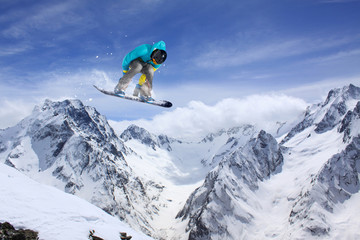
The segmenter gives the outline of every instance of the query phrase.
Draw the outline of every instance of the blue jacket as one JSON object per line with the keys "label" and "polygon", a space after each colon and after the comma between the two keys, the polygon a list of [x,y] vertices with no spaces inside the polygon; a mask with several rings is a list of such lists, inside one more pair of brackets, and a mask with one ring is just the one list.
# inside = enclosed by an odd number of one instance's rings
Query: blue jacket
{"label": "blue jacket", "polygon": [[132,51],[125,56],[123,60],[122,67],[124,71],[128,71],[130,63],[134,60],[140,58],[145,62],[149,63],[150,64],[156,69],[157,69],[162,65],[160,64],[157,65],[152,62],[150,57],[152,52],[156,49],[164,50],[165,51],[166,50],[166,46],[164,41],[160,41],[152,45],[148,44],[144,44],[137,47]]}

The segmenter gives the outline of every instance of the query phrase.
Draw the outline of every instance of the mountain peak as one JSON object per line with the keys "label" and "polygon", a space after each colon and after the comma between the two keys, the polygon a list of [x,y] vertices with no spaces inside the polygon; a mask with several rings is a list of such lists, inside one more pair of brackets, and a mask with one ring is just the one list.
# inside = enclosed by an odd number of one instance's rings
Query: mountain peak
{"label": "mountain peak", "polygon": [[128,141],[134,139],[134,140],[138,140],[142,143],[146,145],[151,146],[154,150],[156,145],[157,147],[158,145],[158,144],[156,136],[152,134],[143,128],[133,124],[131,124],[119,137],[125,141]]}
{"label": "mountain peak", "polygon": [[44,103],[41,106],[37,105],[34,109],[34,111],[46,111],[52,109],[62,109],[71,108],[80,109],[84,108],[84,106],[82,102],[80,100],[76,99],[68,99],[61,101],[53,101],[49,99],[45,99]]}
{"label": "mountain peak", "polygon": [[169,144],[173,142],[178,140],[172,139],[163,134],[157,136],[157,135],[151,133],[145,129],[136,125],[132,124],[120,135],[121,139],[126,142],[131,140],[133,139],[139,141],[143,144],[149,146],[155,150],[156,150],[156,147],[160,148],[164,148],[170,151],[172,150]]}
{"label": "mountain peak", "polygon": [[304,131],[310,127],[312,127],[316,134],[320,134],[324,133],[333,129],[340,124],[343,118],[348,111],[353,109],[360,100],[360,88],[352,84],[351,84],[342,88],[338,88],[330,90],[326,99],[322,104],[315,104],[312,108],[308,108],[304,116],[303,120],[298,123],[287,135],[281,142],[283,144],[288,141],[292,138],[297,134]]}
{"label": "mountain peak", "polygon": [[[117,155],[122,156],[121,152],[126,153],[126,149],[121,141],[117,137],[115,133],[108,123],[105,117],[101,115],[92,107],[84,106],[80,100],[66,100],[59,102],[54,102],[47,99],[42,106],[36,106],[32,114],[23,120],[17,125],[7,130],[8,132],[12,132],[12,138],[17,143],[13,146],[4,146],[1,148],[10,150],[11,153],[16,150],[18,146],[26,145],[23,138],[27,137],[31,139],[31,147],[35,152],[39,160],[38,168],[42,171],[44,171],[52,166],[62,154],[67,156],[63,149],[69,148],[77,143],[86,148],[90,148],[91,142],[101,143],[105,146],[113,153]],[[7,159],[8,162],[16,163],[20,164],[17,159]]]}
{"label": "mountain peak", "polygon": [[38,124],[45,126],[49,124],[67,126],[74,132],[83,136],[87,134],[92,137],[114,139],[116,135],[104,116],[99,113],[94,107],[86,106],[79,100],[75,99],[61,101],[57,102],[46,99],[43,105],[35,107],[31,116],[25,119],[26,122],[30,121],[36,123],[31,131],[37,131]]}
{"label": "mountain peak", "polygon": [[347,99],[356,99],[356,100],[360,99],[360,88],[352,84],[348,85],[350,86],[346,86],[343,88],[347,90],[344,91],[344,98]]}
{"label": "mountain peak", "polygon": [[[80,196],[111,214],[116,215],[148,233],[151,231],[151,227],[147,221],[145,215],[156,214],[156,210],[148,210],[158,208],[149,200],[156,198],[160,191],[158,187],[154,187],[155,183],[143,181],[137,176],[129,166],[125,158],[128,153],[128,149],[115,133],[104,116],[98,113],[94,107],[84,106],[80,100],[66,100],[59,102],[54,102],[50,100],[45,100],[44,104],[35,108],[32,114],[17,125],[4,131],[0,135],[0,159],[4,159],[6,164],[25,172],[37,178],[41,182],[48,183],[50,182],[65,192]],[[11,138],[5,138],[11,134]]]}
{"label": "mountain peak", "polygon": [[323,105],[324,106],[330,103],[334,102],[335,99],[339,98],[339,101],[344,101],[352,99],[360,99],[360,88],[352,84],[347,85],[349,86],[345,86],[342,88],[337,88],[330,90],[326,99]]}

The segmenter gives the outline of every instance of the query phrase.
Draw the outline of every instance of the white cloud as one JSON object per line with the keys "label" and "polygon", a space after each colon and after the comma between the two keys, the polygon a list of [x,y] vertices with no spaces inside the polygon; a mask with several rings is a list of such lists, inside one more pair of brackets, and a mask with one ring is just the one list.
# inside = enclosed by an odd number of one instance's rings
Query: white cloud
{"label": "white cloud", "polygon": [[[34,34],[34,31],[39,30],[49,32],[54,32],[66,29],[68,31],[69,27],[77,26],[77,31],[83,32],[90,28],[94,28],[95,22],[87,16],[87,13],[84,8],[81,15],[76,13],[77,8],[81,7],[77,1],[63,1],[58,3],[44,4],[33,4],[27,8],[10,11],[0,18],[0,22],[10,19],[11,20],[7,25],[0,33],[7,38],[22,39],[28,39],[36,37],[38,34]],[[61,34],[56,39],[62,38],[67,34]],[[70,37],[73,37],[74,31],[72,33]]]}
{"label": "white cloud", "polygon": [[[174,107],[168,110],[157,107],[121,100],[103,95],[95,90],[91,85],[95,84],[106,89],[112,89],[117,81],[118,73],[108,73],[96,70],[73,73],[50,73],[36,76],[36,84],[31,85],[31,89],[24,91],[16,86],[1,84],[0,92],[1,96],[0,128],[10,127],[28,115],[36,104],[42,104],[45,98],[49,98],[54,101],[69,98],[76,98],[82,100],[84,104],[92,106],[109,119],[119,134],[131,123],[144,127],[150,131],[157,134],[164,133],[175,138],[203,137],[207,133],[248,123],[256,125],[260,128],[268,131],[277,122],[292,122],[303,112],[308,105],[303,99],[314,99],[318,102],[325,97],[329,90],[336,87],[341,87],[350,83],[360,86],[360,80],[359,76],[346,79],[327,79],[323,81],[288,89],[284,89],[281,93],[249,95],[249,94],[263,92],[256,88],[252,90],[246,87],[238,89],[234,87],[211,85],[199,87],[186,85],[180,86],[175,89],[164,89],[156,88],[157,93],[156,98],[161,99],[168,99],[174,103]],[[129,86],[128,91],[132,92],[133,86]],[[134,79],[132,85],[136,84]],[[235,96],[246,96],[240,98]],[[119,121],[126,118],[126,121]]]}
{"label": "white cloud", "polygon": [[341,51],[334,53],[336,54],[331,54],[327,56],[324,56],[311,59],[307,61],[304,61],[311,64],[312,63],[318,63],[316,64],[326,63],[330,61],[335,61],[343,59],[353,59],[350,57],[358,57],[360,54],[360,50],[358,47],[357,49],[353,49],[346,51]]}
{"label": "white cloud", "polygon": [[30,114],[34,106],[32,103],[28,103],[25,99],[25,101],[20,99],[16,100],[14,100],[0,99],[0,106],[1,104],[0,113],[0,129],[2,129],[16,125],[17,123]]}
{"label": "white cloud", "polygon": [[11,47],[9,47],[3,46],[0,50],[0,57],[8,56],[13,55],[20,54],[26,51],[27,51],[32,48],[30,45],[26,44],[22,44],[20,45],[15,45]]}
{"label": "white cloud", "polygon": [[[211,106],[198,101],[192,101],[186,107],[176,108],[175,110],[157,115],[150,120],[139,120],[131,122],[145,128],[154,133],[158,134],[163,133],[169,136],[182,139],[195,138],[199,139],[211,132],[215,132],[221,129],[228,128],[245,124],[251,124],[255,125],[260,129],[271,130],[277,122],[292,122],[305,110],[307,103],[300,99],[291,97],[284,95],[252,95],[242,99],[235,99],[231,98],[222,100]],[[130,122],[111,122],[116,130],[120,133]]]}
{"label": "white cloud", "polygon": [[[358,34],[350,37],[316,38],[306,38],[284,39],[280,39],[263,41],[260,43],[256,42],[249,44],[234,41],[230,43],[226,39],[214,43],[212,42],[207,45],[203,46],[203,51],[197,55],[197,57],[193,60],[195,65],[199,67],[206,68],[237,66],[261,61],[265,61],[290,57],[295,56],[300,56],[306,54],[332,49],[358,40],[360,37]],[[353,54],[357,54],[356,48],[352,53]]]}
{"label": "white cloud", "polygon": [[[98,93],[92,85],[95,84],[110,89],[114,87],[115,82],[111,80],[105,72],[96,70],[73,73],[68,73],[64,72],[60,73],[51,72],[37,75],[32,79],[29,79],[25,82],[15,84],[9,80],[7,85],[5,81],[0,83],[0,102],[1,106],[0,111],[0,129],[13,126],[25,117],[30,114],[35,105],[39,105],[43,104],[44,100],[48,98],[54,101],[60,101],[66,99],[79,99],[84,102],[85,106],[89,102],[95,100],[96,107],[103,105],[103,109],[109,110],[110,106],[103,103],[104,96]],[[6,77],[0,76],[1,79]]]}

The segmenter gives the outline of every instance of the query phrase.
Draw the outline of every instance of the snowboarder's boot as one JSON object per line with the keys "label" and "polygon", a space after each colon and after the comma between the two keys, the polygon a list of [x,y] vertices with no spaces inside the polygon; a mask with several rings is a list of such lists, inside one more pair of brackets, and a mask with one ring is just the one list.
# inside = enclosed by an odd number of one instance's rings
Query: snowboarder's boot
{"label": "snowboarder's boot", "polygon": [[118,88],[118,86],[116,86],[114,90],[114,94],[115,94],[119,96],[125,96],[125,91],[123,91],[123,90]]}

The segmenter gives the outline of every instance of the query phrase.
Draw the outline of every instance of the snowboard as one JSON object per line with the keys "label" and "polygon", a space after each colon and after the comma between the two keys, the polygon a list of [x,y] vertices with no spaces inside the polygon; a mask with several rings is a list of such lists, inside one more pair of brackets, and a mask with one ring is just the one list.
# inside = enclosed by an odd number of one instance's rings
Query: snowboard
{"label": "snowboard", "polygon": [[121,96],[117,95],[112,91],[105,90],[96,86],[97,85],[93,85],[97,90],[107,95],[114,96],[116,97],[138,102],[145,103],[162,107],[168,108],[172,107],[172,103],[168,101],[164,100],[145,101],[144,101],[139,98],[140,97],[125,95],[126,96]]}

